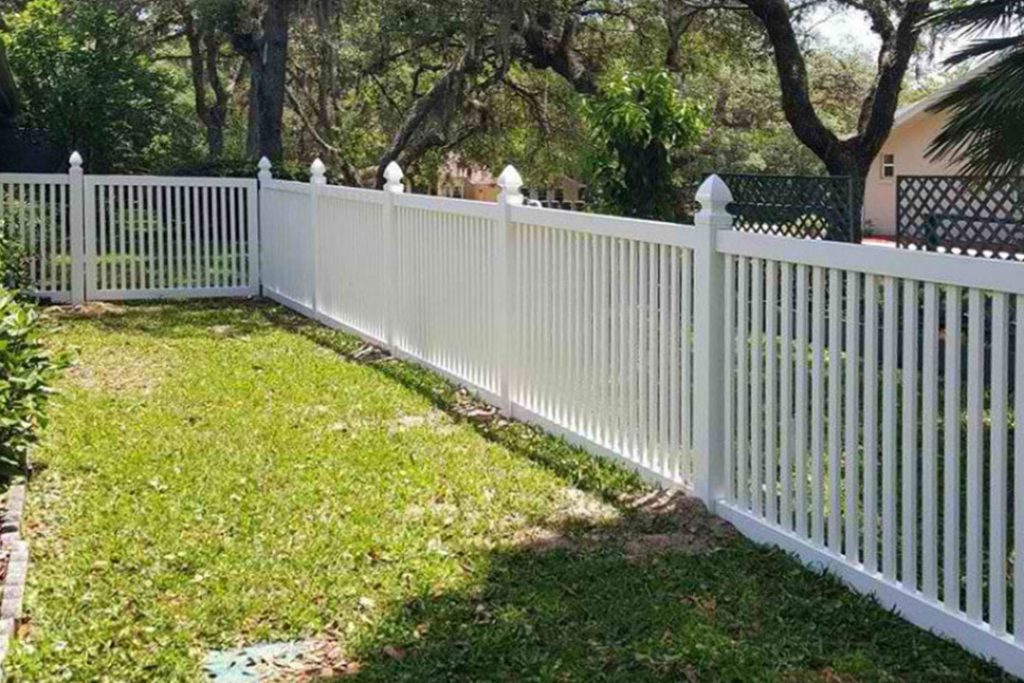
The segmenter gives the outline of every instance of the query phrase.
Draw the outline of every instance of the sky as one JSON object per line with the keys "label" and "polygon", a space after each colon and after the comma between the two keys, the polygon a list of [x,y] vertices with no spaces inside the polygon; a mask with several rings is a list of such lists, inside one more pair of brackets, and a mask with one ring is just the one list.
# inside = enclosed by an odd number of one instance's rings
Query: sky
{"label": "sky", "polygon": [[[846,49],[859,48],[867,52],[873,57],[877,54],[880,44],[878,37],[872,30],[866,14],[849,8],[838,8],[822,6],[813,13],[807,26],[826,44]],[[965,41],[953,39],[946,41],[937,48],[934,61],[928,65],[930,71],[941,74],[943,70],[942,61],[958,49]]]}

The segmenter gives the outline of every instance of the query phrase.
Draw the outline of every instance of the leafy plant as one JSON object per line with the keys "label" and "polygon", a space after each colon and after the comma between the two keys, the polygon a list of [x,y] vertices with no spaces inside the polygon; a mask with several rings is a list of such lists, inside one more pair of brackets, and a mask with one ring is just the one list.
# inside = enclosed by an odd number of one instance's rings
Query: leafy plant
{"label": "leafy plant", "polygon": [[76,149],[84,155],[90,172],[130,171],[147,166],[155,156],[170,154],[170,131],[178,139],[191,128],[177,121],[171,72],[158,66],[150,53],[140,48],[142,27],[135,14],[115,3],[95,1],[30,0],[21,11],[4,16],[7,29],[2,35],[23,103],[22,126],[47,131],[52,141],[67,153]]}
{"label": "leafy plant", "polygon": [[677,213],[678,195],[673,178],[672,154],[693,147],[705,128],[704,117],[697,104],[683,99],[678,93],[672,77],[664,70],[635,74],[629,73],[611,81],[599,96],[590,101],[584,109],[594,149],[592,164],[596,198],[599,205],[622,215],[671,220]]}
{"label": "leafy plant", "polygon": [[16,292],[20,292],[28,288],[31,283],[29,268],[29,256],[22,242],[13,236],[20,233],[18,227],[12,219],[0,217],[0,287]]}
{"label": "leafy plant", "polygon": [[46,423],[46,407],[56,375],[65,364],[65,358],[51,356],[42,343],[38,313],[31,303],[19,300],[13,291],[0,288],[0,461],[8,465],[26,466],[29,447],[36,441],[38,432]]}
{"label": "leafy plant", "polygon": [[935,159],[946,158],[963,162],[963,172],[970,175],[1019,175],[1024,169],[1024,5],[1018,0],[972,0],[964,3],[956,3],[933,14],[931,20],[939,29],[963,40],[970,38],[970,42],[945,61],[950,66],[968,64],[981,59],[987,60],[974,75],[944,96],[931,109],[946,112],[949,117],[942,130],[929,147],[928,154]]}

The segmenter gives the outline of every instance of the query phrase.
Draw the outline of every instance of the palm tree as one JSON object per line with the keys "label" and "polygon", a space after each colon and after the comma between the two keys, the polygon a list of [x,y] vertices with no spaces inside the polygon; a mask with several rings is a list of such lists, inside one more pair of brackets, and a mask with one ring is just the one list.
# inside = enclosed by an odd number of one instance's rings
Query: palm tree
{"label": "palm tree", "polygon": [[[963,162],[964,173],[972,175],[1016,175],[1024,171],[1024,0],[970,0],[933,13],[929,21],[942,31],[974,40],[945,61],[947,65],[958,65],[981,59],[987,62],[978,73],[940,99],[931,109],[949,113],[949,119],[927,151],[931,159],[947,158]],[[993,37],[997,33],[1003,37]]]}

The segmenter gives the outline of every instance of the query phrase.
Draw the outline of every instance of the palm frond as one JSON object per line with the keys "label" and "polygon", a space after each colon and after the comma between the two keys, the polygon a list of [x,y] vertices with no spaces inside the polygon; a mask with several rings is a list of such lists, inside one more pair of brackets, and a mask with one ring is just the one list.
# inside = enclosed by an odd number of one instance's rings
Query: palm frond
{"label": "palm frond", "polygon": [[1024,0],[984,0],[950,7],[931,12],[925,23],[945,32],[959,32],[966,36],[984,33],[997,29],[1007,29],[1024,16]]}
{"label": "palm frond", "polygon": [[1006,29],[1024,16],[1024,0],[985,0],[978,2],[972,2],[938,10],[931,13],[926,20],[926,23],[944,32],[960,32],[965,35],[974,35],[998,29]]}
{"label": "palm frond", "polygon": [[1024,37],[1018,36],[1003,49],[1000,60],[940,99],[929,110],[946,112],[950,117],[941,131],[929,147],[928,156],[932,159],[945,159],[962,164],[963,172],[973,175],[1015,175],[1024,171]]}

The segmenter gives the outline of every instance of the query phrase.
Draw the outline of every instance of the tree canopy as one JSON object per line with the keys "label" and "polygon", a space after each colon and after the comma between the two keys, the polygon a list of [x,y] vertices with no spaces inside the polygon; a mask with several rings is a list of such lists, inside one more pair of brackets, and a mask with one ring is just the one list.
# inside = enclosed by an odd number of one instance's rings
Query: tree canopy
{"label": "tree canopy", "polygon": [[[864,174],[889,130],[908,67],[914,57],[928,0],[839,0],[869,18],[883,45],[876,59],[852,49],[825,49],[807,30],[807,12],[826,1],[748,0],[516,0],[505,3],[471,0],[0,0],[0,30],[23,102],[21,125],[47,129],[65,148],[81,148],[91,169],[250,173],[256,158],[267,154],[286,175],[320,155],[338,183],[379,184],[386,163],[397,159],[417,188],[429,189],[447,156],[493,168],[514,162],[533,187],[565,175],[581,178],[621,211],[628,211],[615,194],[639,192],[640,168],[676,189],[710,171]],[[666,208],[644,200],[640,212],[667,218]]]}

